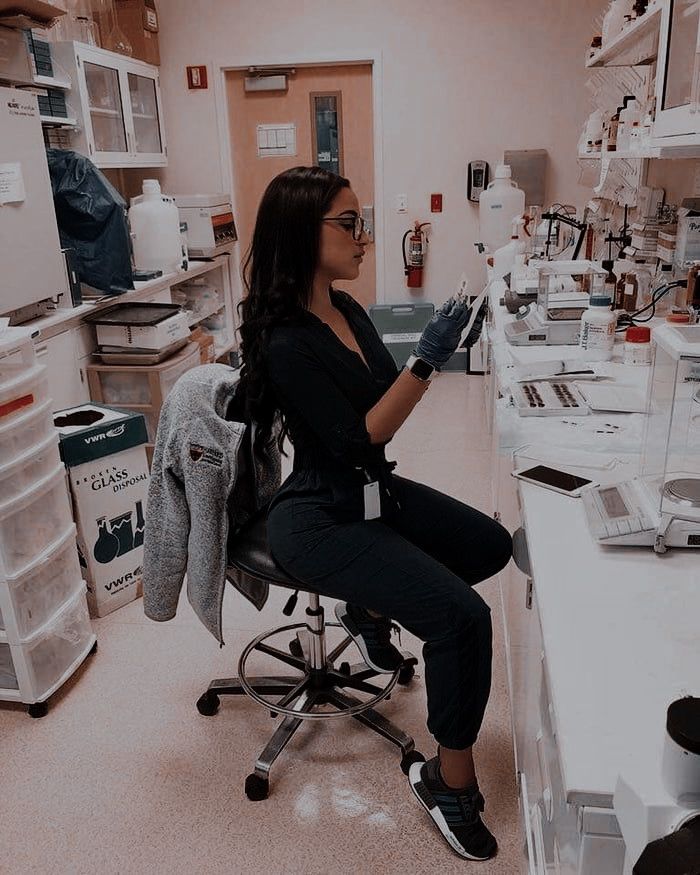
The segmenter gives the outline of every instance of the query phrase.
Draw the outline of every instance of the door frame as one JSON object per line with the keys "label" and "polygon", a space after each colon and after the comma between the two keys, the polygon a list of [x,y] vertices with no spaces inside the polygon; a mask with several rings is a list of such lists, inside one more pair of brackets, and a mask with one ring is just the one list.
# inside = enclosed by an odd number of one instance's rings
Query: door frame
{"label": "door frame", "polygon": [[[376,303],[384,303],[386,282],[384,218],[383,169],[382,54],[380,50],[315,54],[282,55],[269,53],[236,59],[235,64],[227,59],[213,64],[213,79],[219,147],[220,173],[223,191],[231,194],[234,216],[237,212],[235,176],[233,168],[229,110],[226,92],[226,74],[231,71],[247,70],[251,67],[302,67],[370,65],[372,78],[373,115],[374,231],[376,288],[375,295]],[[234,307],[243,297],[243,286],[238,263],[230,272]],[[238,326],[237,312],[234,317],[234,325]],[[245,253],[240,252],[241,260]]]}

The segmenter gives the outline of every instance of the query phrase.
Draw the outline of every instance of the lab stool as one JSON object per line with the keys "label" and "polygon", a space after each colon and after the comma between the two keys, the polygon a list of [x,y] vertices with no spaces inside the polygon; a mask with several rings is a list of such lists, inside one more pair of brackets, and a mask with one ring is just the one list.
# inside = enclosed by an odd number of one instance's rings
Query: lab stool
{"label": "lab stool", "polygon": [[[238,664],[238,677],[213,680],[196,704],[201,715],[212,716],[218,711],[221,695],[247,695],[271,711],[271,716],[284,716],[256,762],[254,770],[245,780],[245,793],[250,800],[259,801],[268,797],[270,768],[304,720],[319,721],[351,716],[399,747],[402,753],[401,768],[406,775],[414,762],[424,761],[424,757],[414,749],[414,740],[375,710],[374,706],[389,697],[396,684],[405,685],[413,679],[417,658],[404,650],[404,661],[382,687],[370,682],[378,673],[364,663],[351,665],[347,662],[336,664],[353,640],[348,636],[327,653],[326,627],[340,625],[326,622],[318,594],[287,575],[273,559],[267,543],[266,517],[262,515],[252,521],[229,542],[228,566],[262,581],[296,591],[284,611],[291,614],[298,590],[308,593],[309,599],[305,622],[283,626],[259,635],[244,648]],[[297,671],[296,675],[248,677],[245,670],[248,658],[255,651],[268,655]],[[268,638],[289,632],[288,652],[268,644]],[[364,693],[372,697],[364,701],[347,693],[346,689]],[[330,704],[335,710],[320,710]]]}

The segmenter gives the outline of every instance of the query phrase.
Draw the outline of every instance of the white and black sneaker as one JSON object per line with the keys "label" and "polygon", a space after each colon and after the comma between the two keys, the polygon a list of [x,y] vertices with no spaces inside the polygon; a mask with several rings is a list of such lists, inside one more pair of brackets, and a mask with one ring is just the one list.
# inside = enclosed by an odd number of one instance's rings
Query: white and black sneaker
{"label": "white and black sneaker", "polygon": [[477,861],[483,861],[492,858],[497,850],[497,841],[482,821],[480,814],[484,808],[484,800],[478,788],[471,790],[454,790],[445,784],[440,776],[438,756],[424,763],[414,763],[409,769],[409,781],[416,797],[431,817],[445,839],[455,852],[465,859]]}
{"label": "white and black sneaker", "polygon": [[377,672],[391,674],[399,668],[404,661],[403,655],[391,642],[391,631],[399,629],[388,618],[371,616],[364,608],[348,603],[340,603],[335,605],[335,613],[338,620],[352,638],[358,647],[365,662]]}

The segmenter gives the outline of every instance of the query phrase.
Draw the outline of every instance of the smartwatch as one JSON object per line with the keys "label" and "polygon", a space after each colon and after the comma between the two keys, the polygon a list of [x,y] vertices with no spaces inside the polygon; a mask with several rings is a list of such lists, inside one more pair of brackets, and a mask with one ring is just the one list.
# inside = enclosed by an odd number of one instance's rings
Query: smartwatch
{"label": "smartwatch", "polygon": [[426,361],[413,354],[408,357],[405,367],[415,377],[423,382],[429,382],[436,373],[436,369]]}

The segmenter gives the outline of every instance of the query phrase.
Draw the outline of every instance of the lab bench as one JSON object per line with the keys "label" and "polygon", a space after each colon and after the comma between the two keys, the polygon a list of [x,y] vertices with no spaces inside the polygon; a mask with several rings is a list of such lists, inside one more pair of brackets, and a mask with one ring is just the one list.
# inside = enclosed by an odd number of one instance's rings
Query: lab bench
{"label": "lab bench", "polygon": [[[694,550],[672,550],[660,557],[649,547],[602,547],[590,535],[582,502],[512,478],[511,471],[525,458],[572,469],[602,483],[623,479],[636,469],[643,432],[644,414],[592,414],[580,417],[520,417],[507,398],[514,363],[578,359],[577,346],[510,348],[503,335],[503,324],[512,317],[499,305],[503,284],[492,284],[487,349],[486,395],[492,429],[493,503],[501,522],[515,534],[515,559],[500,576],[515,756],[527,850],[522,872],[588,875],[622,875],[626,849],[612,805],[618,774],[658,791],[660,805],[668,801],[658,780],[668,704],[682,695],[700,695],[700,563]],[[650,369],[621,364],[622,343],[612,362],[596,364],[607,373],[644,389]]]}

